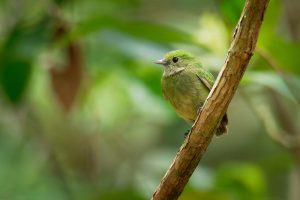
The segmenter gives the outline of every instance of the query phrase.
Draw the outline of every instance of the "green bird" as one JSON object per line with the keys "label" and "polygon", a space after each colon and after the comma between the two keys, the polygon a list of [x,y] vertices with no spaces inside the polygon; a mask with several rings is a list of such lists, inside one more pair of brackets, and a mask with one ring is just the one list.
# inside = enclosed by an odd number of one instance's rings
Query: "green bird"
{"label": "green bird", "polygon": [[[183,50],[176,50],[170,52],[165,55],[163,59],[156,61],[156,63],[164,66],[164,70],[162,78],[162,89],[163,95],[172,105],[174,107],[177,114],[186,121],[190,123],[194,123],[200,110],[210,91],[214,83],[214,78],[212,74],[208,71],[204,69],[199,61],[195,56],[188,52]],[[227,133],[227,129],[228,119],[226,113],[222,119],[215,133],[217,135]]]}

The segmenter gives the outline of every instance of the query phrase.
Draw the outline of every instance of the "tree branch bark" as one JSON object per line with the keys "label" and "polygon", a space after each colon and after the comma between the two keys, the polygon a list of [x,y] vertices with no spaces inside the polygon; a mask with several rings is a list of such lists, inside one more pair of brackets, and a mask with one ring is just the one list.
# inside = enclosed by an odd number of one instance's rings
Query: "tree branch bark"
{"label": "tree branch bark", "polygon": [[235,29],[230,47],[228,51],[228,54],[222,69],[218,76],[216,81],[200,113],[188,136],[181,147],[174,160],[161,182],[152,196],[152,200],[173,200],[178,198],[198,164],[211,141],[215,130],[218,124],[225,113],[232,98],[244,73],[255,48],[259,32],[263,19],[266,7],[267,7],[269,0],[246,0],[244,8],[238,23]]}

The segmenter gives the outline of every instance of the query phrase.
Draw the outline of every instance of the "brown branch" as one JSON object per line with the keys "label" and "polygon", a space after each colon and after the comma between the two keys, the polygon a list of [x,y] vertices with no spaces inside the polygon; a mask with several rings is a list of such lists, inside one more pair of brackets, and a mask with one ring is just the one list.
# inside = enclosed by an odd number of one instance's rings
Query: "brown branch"
{"label": "brown branch", "polygon": [[234,32],[232,41],[223,67],[197,119],[184,143],[181,147],[174,160],[152,197],[152,200],[173,200],[178,198],[198,164],[211,141],[214,132],[220,120],[224,115],[233,96],[244,73],[255,48],[260,27],[264,16],[265,10],[268,4],[269,0],[246,0],[245,6],[239,21]]}

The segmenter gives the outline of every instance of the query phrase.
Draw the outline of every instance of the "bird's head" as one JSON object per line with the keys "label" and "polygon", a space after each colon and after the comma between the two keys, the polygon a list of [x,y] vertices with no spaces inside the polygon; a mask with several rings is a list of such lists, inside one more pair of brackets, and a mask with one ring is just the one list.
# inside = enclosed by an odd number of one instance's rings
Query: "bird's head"
{"label": "bird's head", "polygon": [[165,54],[164,58],[159,60],[154,63],[159,64],[160,64],[164,66],[164,76],[170,76],[178,73],[184,70],[195,60],[195,56],[194,56],[188,52],[183,50],[174,50]]}

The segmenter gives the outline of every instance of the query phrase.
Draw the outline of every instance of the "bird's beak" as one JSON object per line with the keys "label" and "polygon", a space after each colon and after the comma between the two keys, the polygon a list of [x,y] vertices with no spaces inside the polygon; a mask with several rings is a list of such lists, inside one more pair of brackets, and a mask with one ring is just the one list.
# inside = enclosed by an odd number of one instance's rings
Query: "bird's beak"
{"label": "bird's beak", "polygon": [[166,60],[165,59],[161,59],[154,62],[157,64],[165,65],[166,64]]}

